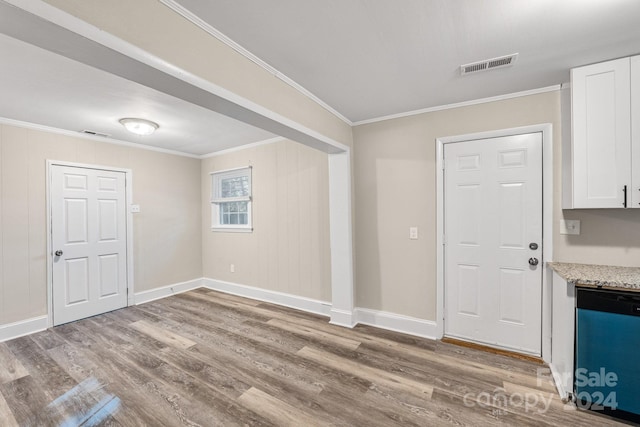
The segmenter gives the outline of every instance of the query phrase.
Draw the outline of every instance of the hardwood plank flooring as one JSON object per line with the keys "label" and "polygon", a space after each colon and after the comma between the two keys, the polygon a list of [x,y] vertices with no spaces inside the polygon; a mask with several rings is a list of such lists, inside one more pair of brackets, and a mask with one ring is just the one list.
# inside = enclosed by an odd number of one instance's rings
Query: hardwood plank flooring
{"label": "hardwood plank flooring", "polygon": [[2,394],[0,392],[0,425],[8,427],[13,427],[18,426],[18,424],[14,417],[12,412]]}
{"label": "hardwood plank flooring", "polygon": [[16,357],[4,346],[0,346],[0,385],[20,378],[28,375],[28,372]]}
{"label": "hardwood plank flooring", "polygon": [[276,425],[281,426],[289,426],[293,427],[298,426],[327,425],[332,425],[328,422],[324,422],[289,404],[276,398],[271,395],[253,387],[241,395],[238,399],[245,406],[271,421]]}
{"label": "hardwood plank flooring", "polygon": [[196,342],[190,340],[180,336],[180,335],[166,331],[161,327],[150,324],[147,321],[141,320],[130,324],[130,326],[147,335],[163,343],[182,349],[187,349],[196,344]]}
{"label": "hardwood plank flooring", "polygon": [[0,426],[234,426],[427,426],[454,425],[459,426],[624,425],[614,419],[563,404],[556,393],[547,367],[538,363],[364,326],[348,329],[330,325],[324,317],[209,290],[201,289],[60,326],[0,344]]}

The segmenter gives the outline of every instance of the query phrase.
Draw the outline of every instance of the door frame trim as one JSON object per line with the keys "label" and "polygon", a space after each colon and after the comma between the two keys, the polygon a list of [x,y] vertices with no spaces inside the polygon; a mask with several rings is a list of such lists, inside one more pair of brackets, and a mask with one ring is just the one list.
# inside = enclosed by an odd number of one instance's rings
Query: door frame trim
{"label": "door frame trim", "polygon": [[541,355],[544,361],[550,361],[551,355],[551,315],[552,277],[545,265],[553,259],[553,127],[551,123],[533,125],[461,135],[437,138],[436,143],[437,180],[436,178],[437,198],[436,204],[437,226],[436,240],[437,244],[436,321],[436,337],[441,339],[444,335],[444,317],[445,313],[444,304],[444,202],[444,145],[450,143],[541,132],[543,148],[542,167],[543,167],[542,176],[543,181],[542,192],[543,216],[542,220],[543,228],[542,255],[542,330]]}
{"label": "door frame trim", "polygon": [[126,225],[127,227],[126,236],[127,258],[126,256],[127,272],[127,306],[134,305],[134,274],[133,251],[133,220],[130,208],[133,200],[132,191],[133,187],[132,183],[133,173],[131,169],[100,165],[61,161],[51,160],[47,159],[46,164],[46,231],[47,253],[47,327],[53,327],[53,250],[52,233],[53,229],[52,220],[51,192],[52,168],[54,166],[74,167],[86,169],[102,170],[113,172],[120,172],[125,174]]}

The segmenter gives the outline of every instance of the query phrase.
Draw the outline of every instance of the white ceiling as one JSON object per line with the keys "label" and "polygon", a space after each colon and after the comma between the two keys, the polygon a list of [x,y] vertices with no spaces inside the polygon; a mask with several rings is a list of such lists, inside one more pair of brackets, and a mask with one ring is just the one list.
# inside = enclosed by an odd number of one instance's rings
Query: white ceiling
{"label": "white ceiling", "polygon": [[[0,33],[0,57],[12,59],[3,61],[0,72],[0,117],[48,126],[71,131],[89,130],[108,134],[114,139],[167,149],[195,155],[200,155],[272,138],[272,134],[230,118],[131,81],[80,63],[4,35]],[[126,117],[134,117],[150,119],[161,125],[153,136],[136,136],[126,131],[117,120]]]}
{"label": "white ceiling", "polygon": [[[568,81],[571,67],[640,53],[640,0],[343,0],[214,0],[175,0],[180,5],[306,89],[353,122],[421,109],[557,85]],[[464,76],[459,73],[459,65],[518,52],[520,56],[513,67]]]}
{"label": "white ceiling", "polygon": [[[570,67],[640,53],[640,0],[408,0],[396,1],[374,0],[214,0],[160,0],[166,4],[188,9],[196,19],[202,20],[299,85],[352,122],[560,84],[568,81]],[[279,127],[235,106],[221,112],[248,120],[265,131],[213,111],[220,101],[189,85],[75,35],[0,1],[0,94],[0,116],[72,131],[90,130],[111,135],[115,139],[198,155],[272,138]],[[460,77],[460,64],[518,52],[520,57],[512,67]],[[139,137],[126,133],[117,120],[131,115],[159,122],[161,128],[151,137]]]}

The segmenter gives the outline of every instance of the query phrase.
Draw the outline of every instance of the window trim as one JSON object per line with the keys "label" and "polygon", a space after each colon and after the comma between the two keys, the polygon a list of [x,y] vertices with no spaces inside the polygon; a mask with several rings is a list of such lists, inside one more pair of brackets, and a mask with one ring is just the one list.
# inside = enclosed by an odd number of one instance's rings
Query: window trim
{"label": "window trim", "polygon": [[[253,231],[252,208],[252,166],[242,167],[210,172],[211,182],[211,192],[210,196],[211,210],[211,230],[221,232],[244,232],[249,233]],[[236,202],[239,201],[247,201],[247,213],[248,225],[236,224],[220,224],[220,203]],[[219,196],[221,180],[225,178],[241,176],[248,176],[249,186],[249,196],[223,198]]]}

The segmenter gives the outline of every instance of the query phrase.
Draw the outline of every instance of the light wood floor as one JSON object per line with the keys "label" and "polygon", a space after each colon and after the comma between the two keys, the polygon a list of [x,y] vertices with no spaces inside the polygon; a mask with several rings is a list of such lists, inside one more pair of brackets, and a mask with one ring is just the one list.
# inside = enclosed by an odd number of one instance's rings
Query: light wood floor
{"label": "light wood floor", "polygon": [[347,426],[534,425],[570,426],[617,425],[612,419],[563,406],[549,380],[549,372],[543,365],[363,326],[351,330],[327,324],[328,319],[264,303],[202,289],[101,315],[0,344],[0,426],[106,425],[143,426],[289,425],[296,426],[331,425]]}

